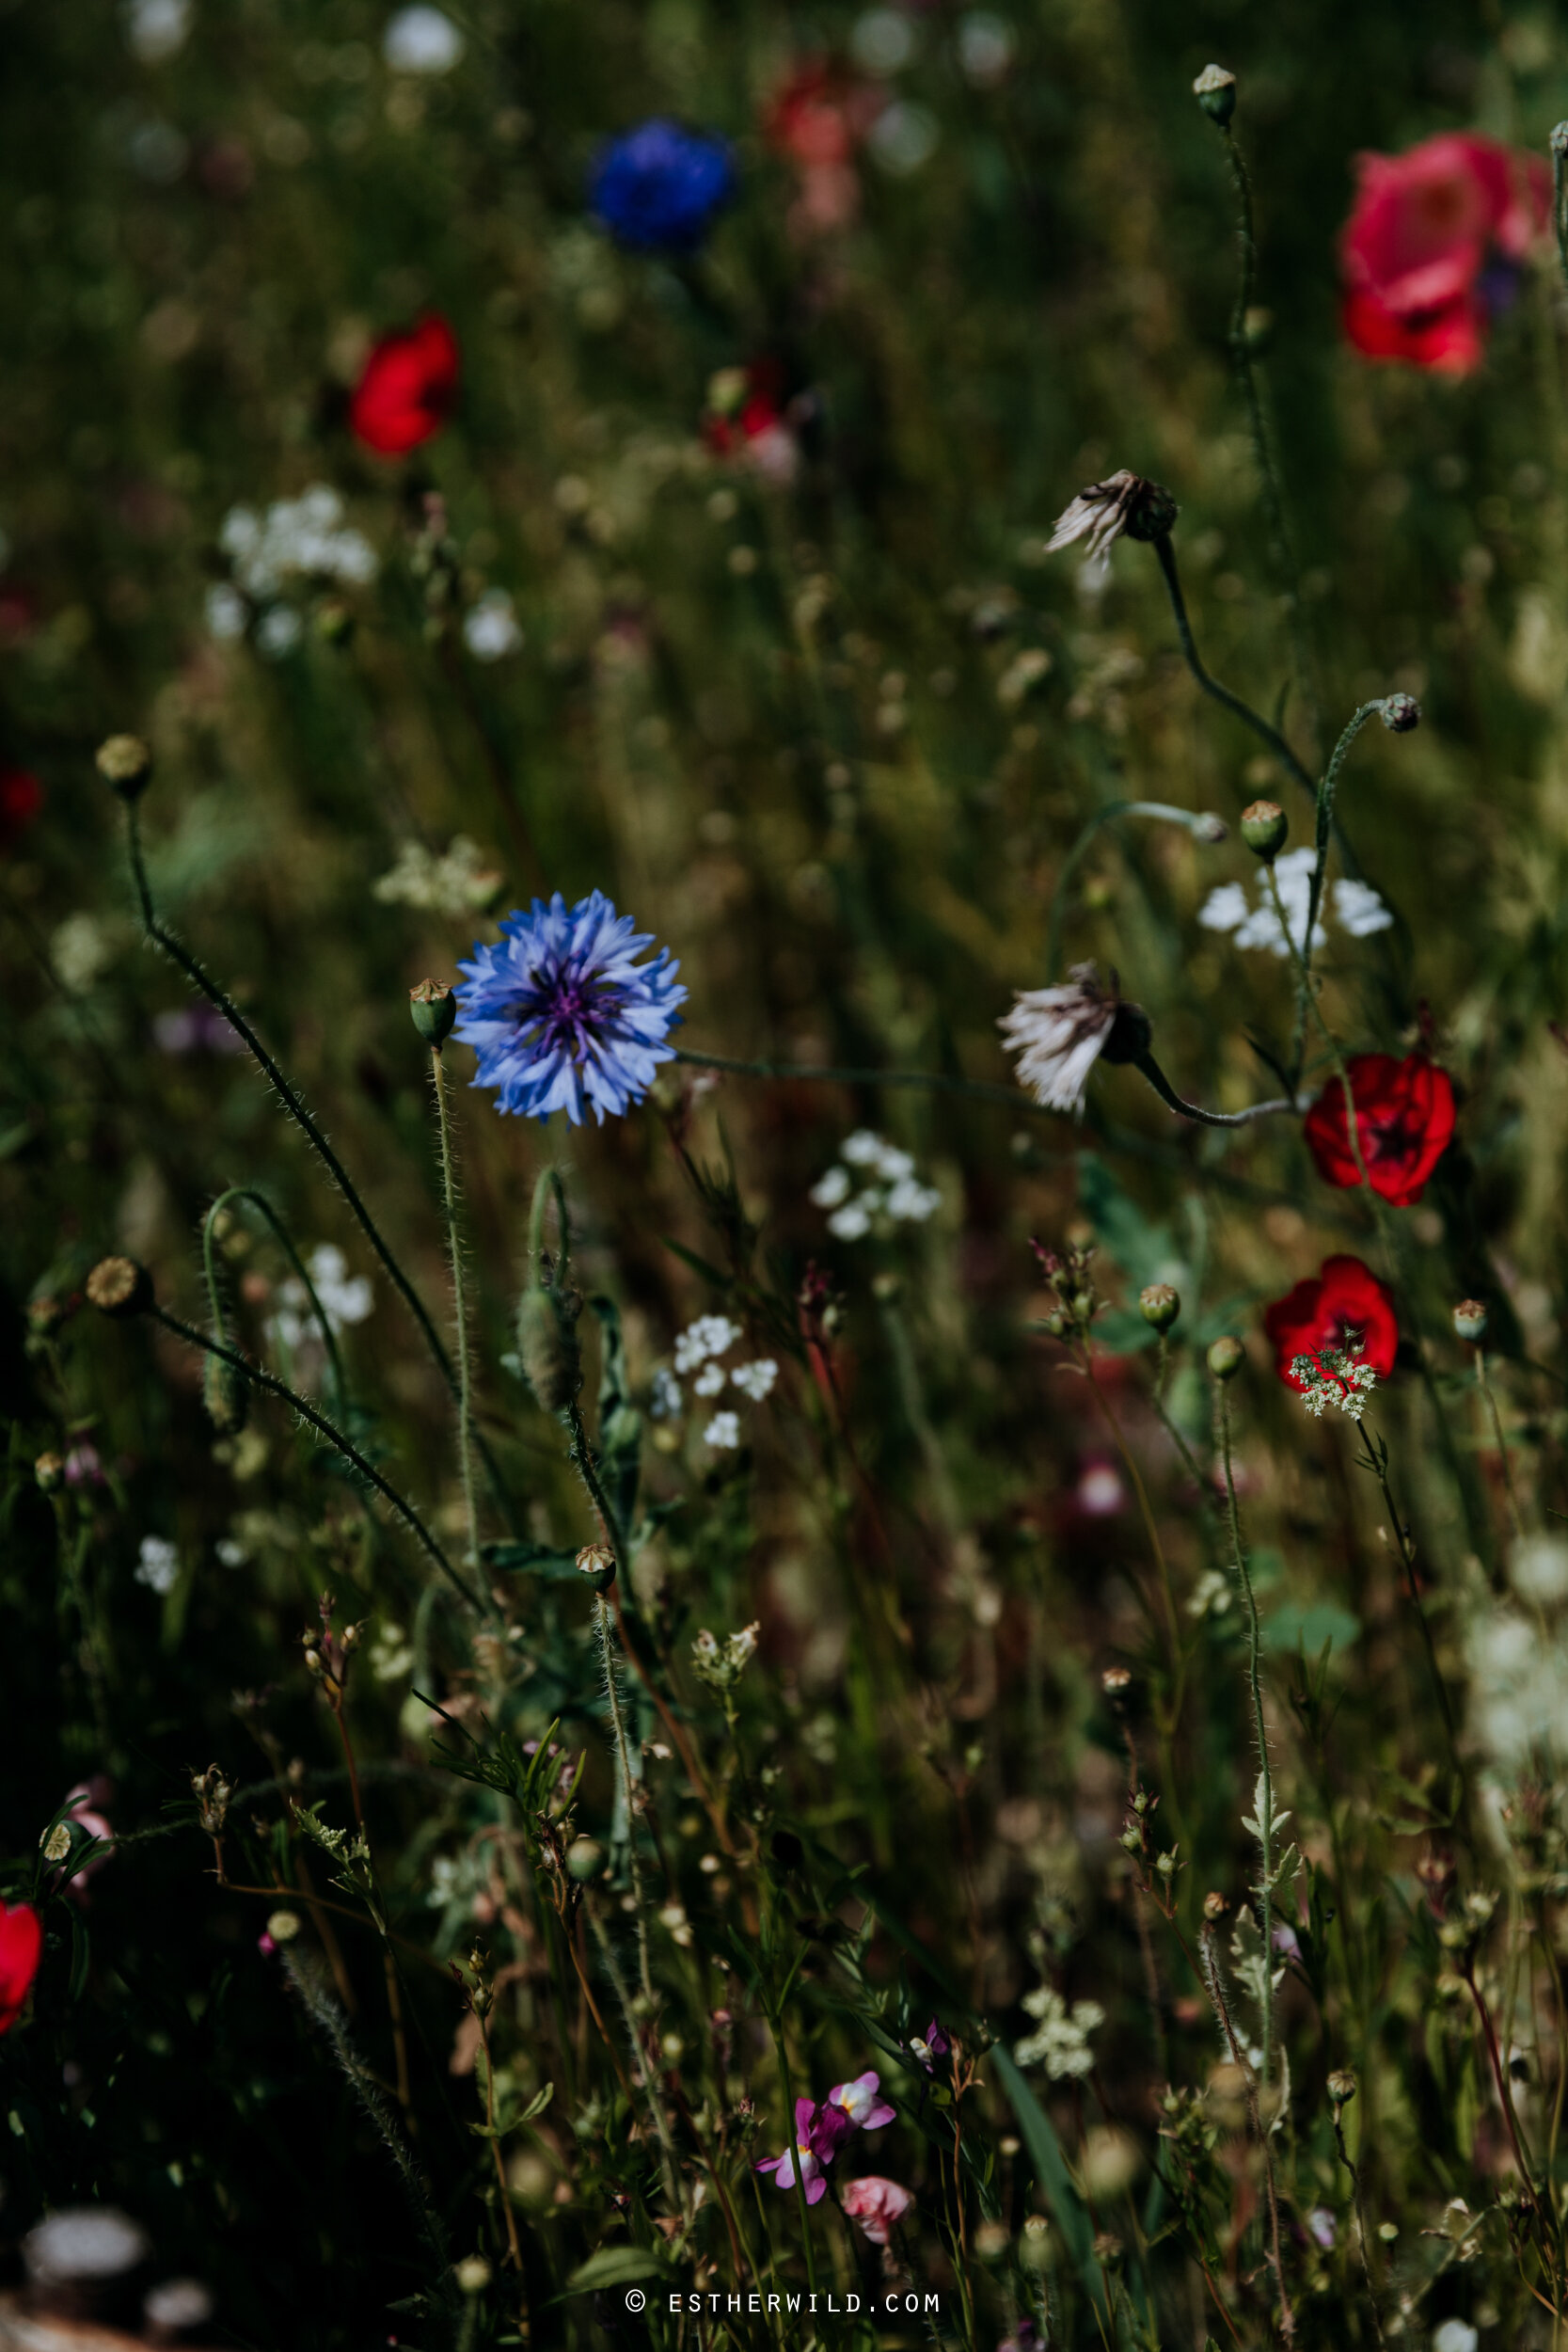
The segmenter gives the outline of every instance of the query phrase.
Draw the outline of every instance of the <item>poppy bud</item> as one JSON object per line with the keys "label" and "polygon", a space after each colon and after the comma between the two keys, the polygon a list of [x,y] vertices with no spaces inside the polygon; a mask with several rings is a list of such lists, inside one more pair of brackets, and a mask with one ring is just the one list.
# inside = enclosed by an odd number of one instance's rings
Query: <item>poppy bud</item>
{"label": "poppy bud", "polygon": [[1289,820],[1284,811],[1278,804],[1267,800],[1258,800],[1243,810],[1240,821],[1240,830],[1244,843],[1263,863],[1272,864],[1285,844],[1289,831]]}
{"label": "poppy bud", "polygon": [[1337,2108],[1341,2107],[1354,2098],[1357,2087],[1354,2074],[1347,2069],[1333,2071],[1327,2077],[1326,2086],[1331,2100]]}
{"label": "poppy bud", "polygon": [[1382,722],[1390,732],[1401,734],[1414,730],[1419,723],[1421,717],[1420,706],[1412,695],[1401,692],[1386,698],[1379,708]]}
{"label": "poppy bud", "polygon": [[565,1866],[570,1878],[579,1883],[586,1883],[598,1875],[604,1867],[605,1857],[604,1849],[591,1837],[582,1836],[576,1839],[566,1851]]}
{"label": "poppy bud", "polygon": [[1145,1322],[1162,1336],[1173,1327],[1180,1313],[1180,1297],[1175,1288],[1167,1283],[1158,1283],[1146,1286],[1139,1294],[1139,1309]]}
{"label": "poppy bud", "polygon": [[146,1269],[125,1256],[110,1256],[99,1262],[88,1274],[84,1289],[89,1303],[104,1314],[116,1318],[128,1318],[148,1311],[153,1303],[152,1286]]}
{"label": "poppy bud", "polygon": [[214,1428],[224,1437],[238,1435],[246,1424],[249,1409],[249,1388],[242,1370],[227,1357],[210,1353],[204,1358],[202,1388],[204,1407]]}
{"label": "poppy bud", "polygon": [[451,988],[427,977],[410,992],[410,1010],[414,1025],[421,1040],[435,1051],[439,1051],[452,1029],[458,1010],[457,1001]]}
{"label": "poppy bud", "polygon": [[1215,1378],[1227,1383],[1242,1368],[1245,1360],[1244,1350],[1240,1340],[1231,1335],[1223,1335],[1211,1343],[1207,1357],[1209,1370]]}
{"label": "poppy bud", "polygon": [[616,1566],[614,1556],[609,1548],[601,1544],[594,1544],[582,1548],[577,1554],[576,1565],[579,1573],[594,1581],[594,1589],[599,1595],[606,1593],[614,1581]]}
{"label": "poppy bud", "polygon": [[1106,1695],[1114,1699],[1124,1693],[1130,1686],[1132,1678],[1130,1670],[1122,1666],[1113,1666],[1103,1671],[1101,1677],[1101,1687]]}
{"label": "poppy bud", "polygon": [[1218,127],[1227,128],[1234,115],[1237,92],[1236,78],[1234,72],[1212,63],[1194,80],[1193,90],[1202,110]]}
{"label": "poppy bud", "polygon": [[101,774],[119,797],[127,802],[134,802],[139,798],[150,780],[153,755],[145,741],[129,734],[110,736],[99,748],[95,757]]}
{"label": "poppy bud", "polygon": [[542,1408],[558,1413],[575,1397],[581,1384],[581,1371],[576,1337],[552,1293],[531,1286],[524,1291],[518,1302],[516,1329],[517,1351],[526,1379]]}
{"label": "poppy bud", "polygon": [[1469,1343],[1479,1343],[1484,1336],[1488,1322],[1487,1310],[1481,1302],[1474,1299],[1465,1299],[1457,1304],[1452,1311],[1452,1327],[1457,1337]]}

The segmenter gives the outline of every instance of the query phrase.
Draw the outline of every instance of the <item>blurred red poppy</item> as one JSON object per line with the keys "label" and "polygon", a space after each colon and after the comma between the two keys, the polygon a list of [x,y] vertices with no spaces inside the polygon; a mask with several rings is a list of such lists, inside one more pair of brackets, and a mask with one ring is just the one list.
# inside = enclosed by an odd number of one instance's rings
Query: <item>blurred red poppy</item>
{"label": "blurred red poppy", "polygon": [[[1370,1187],[1395,1207],[1417,1202],[1454,1131],[1455,1110],[1452,1084],[1446,1071],[1418,1054],[1402,1060],[1381,1053],[1354,1056],[1346,1064],[1355,1108],[1357,1136]],[[1343,1087],[1337,1076],[1329,1081],[1306,1116],[1305,1136],[1320,1173],[1330,1184],[1351,1188],[1362,1181],[1351,1147]]]}
{"label": "blurred red poppy", "polygon": [[456,400],[461,359],[456,338],[445,318],[431,313],[411,329],[388,335],[377,342],[368,358],[350,403],[350,425],[357,439],[382,455],[402,455],[420,446],[443,427]]}
{"label": "blurred red poppy", "polygon": [[41,1952],[42,1928],[37,1913],[24,1903],[8,1908],[0,1900],[0,2036],[9,2030],[21,2013],[36,1976]]}
{"label": "blurred red poppy", "polygon": [[1324,1349],[1356,1349],[1380,1376],[1386,1377],[1393,1370],[1400,1336],[1390,1291],[1361,1260],[1350,1255],[1337,1255],[1325,1261],[1317,1279],[1305,1280],[1264,1311],[1264,1328],[1275,1351],[1276,1372],[1285,1383],[1301,1391],[1303,1386],[1290,1369],[1297,1357],[1321,1354]]}
{"label": "blurred red poppy", "polygon": [[1440,134],[1397,157],[1368,153],[1357,158],[1358,183],[1354,204],[1341,236],[1341,259],[1346,289],[1343,321],[1348,341],[1369,358],[1404,359],[1414,365],[1456,375],[1467,373],[1481,361],[1490,320],[1511,299],[1529,247],[1546,227],[1551,178],[1543,161],[1477,134]]}
{"label": "blurred red poppy", "polygon": [[40,814],[44,799],[42,787],[37,777],[27,771],[4,767],[0,771],[0,853],[12,848]]}

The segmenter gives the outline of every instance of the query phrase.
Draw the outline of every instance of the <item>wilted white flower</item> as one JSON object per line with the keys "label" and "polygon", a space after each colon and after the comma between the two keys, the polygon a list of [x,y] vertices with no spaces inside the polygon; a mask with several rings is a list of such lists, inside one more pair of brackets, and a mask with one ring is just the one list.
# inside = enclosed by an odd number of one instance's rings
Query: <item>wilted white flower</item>
{"label": "wilted white flower", "polygon": [[1019,2066],[1043,2065],[1049,2080],[1085,2076],[1092,2071],[1096,2060],[1087,2038],[1104,2023],[1106,2013],[1098,2003],[1082,1999],[1069,2006],[1056,1990],[1045,1985],[1024,1995],[1022,2006],[1040,2022],[1036,2031],[1015,2045],[1014,2056]]}
{"label": "wilted white flower", "polygon": [[383,39],[383,56],[392,71],[418,74],[439,75],[451,71],[462,58],[466,44],[460,29],[441,11],[429,5],[412,5],[398,11],[388,23]]}
{"label": "wilted white flower", "polygon": [[499,870],[485,861],[484,854],[471,839],[462,834],[455,836],[445,852],[437,857],[418,841],[403,843],[395,866],[373,884],[373,896],[382,902],[400,903],[456,916],[485,909],[495,898],[504,878]]}
{"label": "wilted white flower", "polygon": [[761,1359],[736,1368],[732,1375],[734,1385],[752,1402],[760,1402],[770,1392],[777,1379],[779,1367],[776,1359]]}
{"label": "wilted white flower", "polygon": [[524,641],[511,596],[501,588],[487,589],[463,620],[464,640],[470,653],[478,660],[487,661],[497,660],[520,649]]}
{"label": "wilted white flower", "polygon": [[1089,1073],[1109,1041],[1121,1006],[1117,988],[1103,989],[1093,962],[1072,966],[1068,984],[1016,994],[1013,1009],[998,1023],[1009,1051],[1015,1056],[1017,1079],[1043,1108],[1081,1112]]}
{"label": "wilted white flower", "polygon": [[689,1372],[707,1359],[722,1355],[741,1337],[741,1327],[723,1315],[714,1314],[698,1318],[676,1337],[673,1354],[675,1373],[679,1375]]}
{"label": "wilted white flower", "polygon": [[1106,576],[1111,548],[1123,534],[1145,543],[1168,534],[1179,512],[1175,501],[1164,486],[1123,469],[1081,491],[1057,518],[1047,549],[1048,554],[1081,540],[1086,542],[1089,572],[1097,580]]}
{"label": "wilted white flower", "polygon": [[179,1563],[177,1548],[170,1540],[148,1534],[141,1539],[137,1565],[134,1572],[135,1580],[160,1597],[166,1597],[177,1581]]}
{"label": "wilted white flower", "polygon": [[738,1447],[740,1440],[740,1427],[738,1416],[734,1410],[723,1410],[712,1416],[703,1433],[704,1440],[713,1450],[730,1450]]}

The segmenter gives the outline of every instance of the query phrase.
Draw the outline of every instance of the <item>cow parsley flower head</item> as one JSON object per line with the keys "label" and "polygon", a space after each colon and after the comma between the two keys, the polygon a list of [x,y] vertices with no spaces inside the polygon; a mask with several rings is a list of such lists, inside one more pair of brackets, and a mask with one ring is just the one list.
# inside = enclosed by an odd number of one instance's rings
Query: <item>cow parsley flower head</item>
{"label": "cow parsley flower head", "polygon": [[[1288,940],[1265,881],[1257,879],[1252,896],[1245,884],[1234,882],[1217,885],[1209,895],[1196,918],[1205,929],[1233,934],[1237,946],[1265,949],[1282,959],[1290,955],[1291,939],[1299,948],[1305,947],[1310,899],[1310,880],[1316,861],[1316,850],[1305,846],[1278,857],[1272,868],[1291,936]],[[1354,938],[1367,937],[1390,927],[1394,918],[1375,889],[1353,878],[1338,878],[1327,886],[1311,940],[1314,950],[1325,944],[1327,935],[1321,914],[1330,910],[1341,929]]]}
{"label": "cow parsley flower head", "polygon": [[1096,2061],[1088,2037],[1105,2022],[1105,2012],[1099,2004],[1085,1999],[1069,2004],[1051,1986],[1042,1986],[1022,1996],[1022,2007],[1039,2021],[1037,2030],[1015,2045],[1014,2058],[1020,2066],[1043,2065],[1050,2080],[1083,2076],[1090,2073]]}
{"label": "cow parsley flower head", "polygon": [[462,1015],[453,1033],[479,1052],[476,1086],[496,1089],[500,1111],[546,1120],[559,1108],[578,1125],[589,1108],[601,1125],[607,1112],[619,1117],[645,1096],[659,1064],[674,1057],[666,1038],[689,992],[674,979],[678,967],[665,947],[647,964],[636,959],[652,943],[597,890],[568,910],[560,892],[505,918],[498,946],[476,945],[472,961],[459,963]]}
{"label": "cow parsley flower head", "polygon": [[[869,1129],[854,1131],[840,1146],[839,1160],[811,1187],[808,1197],[815,1205],[829,1212],[827,1229],[839,1240],[856,1242],[875,1230],[884,1232],[890,1224],[925,1223],[942,1204],[940,1191],[918,1181],[913,1156]],[[862,1188],[852,1200],[857,1181]]]}
{"label": "cow parsley flower head", "polygon": [[1332,1406],[1359,1424],[1377,1380],[1376,1369],[1354,1350],[1326,1348],[1314,1355],[1302,1354],[1291,1360],[1291,1375],[1299,1385],[1307,1412],[1318,1419]]}

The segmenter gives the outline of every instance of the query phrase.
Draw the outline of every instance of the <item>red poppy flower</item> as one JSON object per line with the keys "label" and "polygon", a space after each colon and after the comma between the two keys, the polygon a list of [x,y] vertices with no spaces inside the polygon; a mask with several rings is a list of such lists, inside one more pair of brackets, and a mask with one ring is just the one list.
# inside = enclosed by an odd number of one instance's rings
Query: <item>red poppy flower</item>
{"label": "red poppy flower", "polygon": [[42,1942],[41,1924],[36,1912],[24,1903],[8,1909],[0,1900],[0,2036],[9,2030],[21,2013],[38,1970]]}
{"label": "red poppy flower", "polygon": [[1283,1298],[1268,1306],[1263,1316],[1264,1328],[1275,1351],[1276,1370],[1281,1379],[1299,1391],[1304,1386],[1290,1370],[1296,1358],[1331,1349],[1348,1350],[1358,1346],[1363,1359],[1383,1378],[1393,1370],[1400,1335],[1390,1291],[1359,1258],[1339,1254],[1325,1261],[1317,1279],[1304,1280]]}
{"label": "red poppy flower", "polygon": [[440,430],[453,407],[459,380],[460,358],[456,338],[445,318],[431,313],[410,330],[390,334],[377,342],[368,358],[350,403],[350,425],[356,437],[379,454],[402,455],[418,447]]}
{"label": "red poppy flower", "polygon": [[22,769],[0,768],[0,851],[8,850],[37,818],[43,806],[43,789],[36,776]]}
{"label": "red poppy flower", "polygon": [[[1385,1054],[1353,1056],[1347,1066],[1355,1110],[1357,1137],[1370,1187],[1395,1207],[1417,1202],[1454,1131],[1455,1112],[1452,1084],[1446,1071],[1418,1054],[1402,1061]],[[1351,1188],[1361,1181],[1350,1142],[1343,1087],[1336,1075],[1306,1114],[1305,1136],[1320,1174],[1333,1185]]]}
{"label": "red poppy flower", "polygon": [[1508,300],[1531,245],[1546,227],[1551,177],[1541,161],[1476,134],[1442,134],[1396,157],[1367,153],[1357,158],[1358,184],[1353,211],[1340,238],[1346,290],[1344,330],[1354,347],[1370,358],[1404,359],[1418,366],[1457,375],[1471,372],[1481,359],[1490,316]]}

